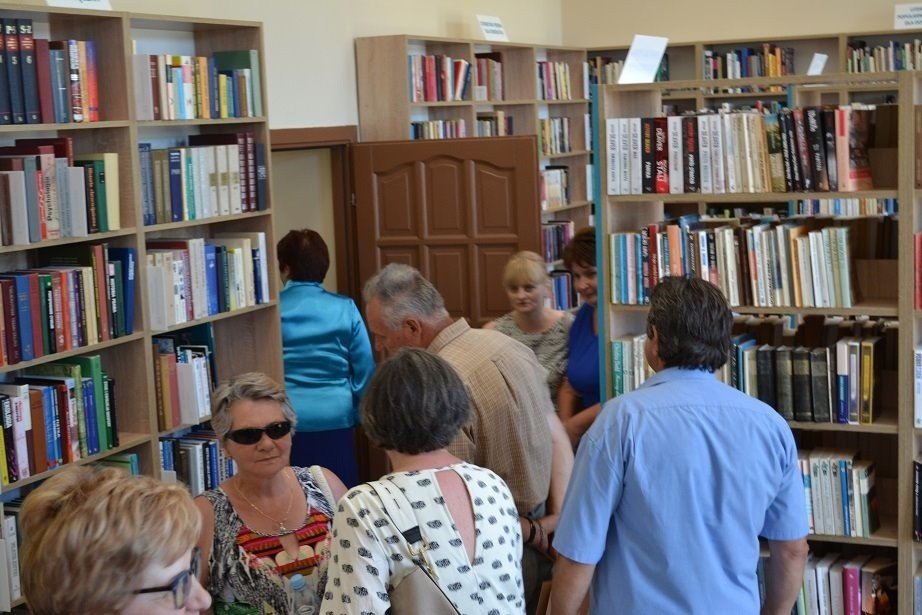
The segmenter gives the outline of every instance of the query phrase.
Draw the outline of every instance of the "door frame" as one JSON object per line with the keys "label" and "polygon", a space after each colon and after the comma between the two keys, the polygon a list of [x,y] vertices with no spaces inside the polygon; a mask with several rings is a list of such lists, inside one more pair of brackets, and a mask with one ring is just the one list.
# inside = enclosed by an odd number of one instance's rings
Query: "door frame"
{"label": "door frame", "polygon": [[361,282],[358,278],[356,227],[351,161],[351,146],[358,141],[358,130],[356,125],[275,129],[270,130],[271,152],[319,149],[329,149],[331,157],[331,178],[335,239],[335,261],[337,265],[337,292],[352,297],[360,306]]}

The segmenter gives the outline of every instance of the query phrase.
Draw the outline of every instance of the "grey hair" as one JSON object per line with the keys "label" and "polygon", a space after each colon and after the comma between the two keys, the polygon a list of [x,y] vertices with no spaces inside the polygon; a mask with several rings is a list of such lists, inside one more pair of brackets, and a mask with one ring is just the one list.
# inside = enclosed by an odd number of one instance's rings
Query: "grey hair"
{"label": "grey hair", "polygon": [[439,356],[422,349],[404,348],[378,367],[365,393],[362,403],[363,428],[371,441],[381,448],[411,455],[434,451],[447,447],[471,417],[471,405],[465,386],[451,365]]}
{"label": "grey hair", "polygon": [[291,421],[293,431],[297,418],[290,401],[283,387],[269,376],[260,372],[248,372],[236,376],[222,383],[215,391],[212,396],[212,411],[211,424],[220,441],[224,441],[231,428],[233,420],[230,411],[233,404],[239,401],[254,401],[269,400],[276,401],[280,406],[286,420]]}
{"label": "grey hair", "polygon": [[363,297],[366,304],[376,297],[381,305],[382,318],[390,329],[397,329],[406,316],[417,316],[426,321],[431,321],[448,316],[443,297],[434,286],[416,268],[400,263],[391,263],[370,278],[364,286]]}

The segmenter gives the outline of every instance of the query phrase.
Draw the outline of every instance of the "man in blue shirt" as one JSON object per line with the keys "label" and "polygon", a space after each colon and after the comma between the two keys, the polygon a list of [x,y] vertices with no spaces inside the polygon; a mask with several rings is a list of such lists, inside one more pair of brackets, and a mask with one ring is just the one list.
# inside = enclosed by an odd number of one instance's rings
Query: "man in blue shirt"
{"label": "man in blue shirt", "polygon": [[759,535],[768,540],[771,556],[767,569],[763,614],[789,614],[803,580],[808,531],[804,493],[795,444],[789,426],[771,407],[718,381],[712,373],[726,362],[729,352],[732,315],[725,298],[714,285],[699,279],[665,278],[652,293],[647,323],[646,359],[656,374],[639,389],[608,402],[581,442],[553,544],[561,556],[554,570],[553,614],[575,614],[591,585],[591,613],[759,613],[760,607],[756,571],[759,554]]}

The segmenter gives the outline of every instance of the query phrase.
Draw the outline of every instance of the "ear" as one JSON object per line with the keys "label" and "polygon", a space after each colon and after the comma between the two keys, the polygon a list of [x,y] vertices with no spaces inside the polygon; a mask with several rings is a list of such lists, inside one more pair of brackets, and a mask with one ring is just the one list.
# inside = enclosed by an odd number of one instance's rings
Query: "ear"
{"label": "ear", "polygon": [[414,346],[419,346],[423,335],[423,323],[419,318],[408,316],[404,320],[402,325],[408,337],[413,343]]}

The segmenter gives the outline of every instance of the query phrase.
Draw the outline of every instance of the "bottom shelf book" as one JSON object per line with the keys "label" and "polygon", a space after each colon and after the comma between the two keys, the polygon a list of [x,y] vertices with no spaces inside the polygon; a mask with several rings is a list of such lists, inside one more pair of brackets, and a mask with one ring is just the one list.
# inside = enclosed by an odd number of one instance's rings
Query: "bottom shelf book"
{"label": "bottom shelf book", "polygon": [[225,452],[218,442],[217,435],[209,427],[197,426],[187,433],[173,437],[161,437],[160,442],[161,473],[163,480],[177,480],[186,484],[194,497],[205,491],[217,488],[222,481],[236,474],[236,464]]}

